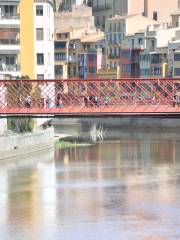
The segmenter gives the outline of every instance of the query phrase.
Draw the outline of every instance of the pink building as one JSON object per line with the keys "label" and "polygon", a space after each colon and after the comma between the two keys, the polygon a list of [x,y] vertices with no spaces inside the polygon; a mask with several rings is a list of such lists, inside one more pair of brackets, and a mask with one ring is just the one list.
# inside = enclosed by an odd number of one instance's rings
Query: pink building
{"label": "pink building", "polygon": [[171,14],[178,9],[178,0],[144,0],[144,15],[148,17],[158,21],[161,22],[171,22]]}

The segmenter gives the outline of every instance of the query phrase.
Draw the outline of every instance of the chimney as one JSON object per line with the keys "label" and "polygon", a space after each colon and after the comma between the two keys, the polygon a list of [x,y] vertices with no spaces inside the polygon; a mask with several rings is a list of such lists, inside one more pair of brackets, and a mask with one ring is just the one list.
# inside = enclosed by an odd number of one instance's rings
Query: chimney
{"label": "chimney", "polygon": [[147,17],[148,17],[148,0],[144,0],[144,16]]}

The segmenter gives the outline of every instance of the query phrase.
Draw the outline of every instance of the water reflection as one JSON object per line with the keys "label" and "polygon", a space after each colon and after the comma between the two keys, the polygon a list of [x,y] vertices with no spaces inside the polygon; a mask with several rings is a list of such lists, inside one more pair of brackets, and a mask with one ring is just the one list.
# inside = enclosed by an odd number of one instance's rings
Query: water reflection
{"label": "water reflection", "polygon": [[70,149],[55,151],[55,161],[52,152],[45,153],[22,161],[10,163],[0,163],[0,207],[1,211],[0,226],[0,239],[13,240],[25,239],[46,240],[67,239],[74,240],[94,239],[151,240],[173,240],[180,239],[180,156],[180,140],[175,140],[140,139],[134,138],[130,140],[108,141],[81,148],[75,147]]}

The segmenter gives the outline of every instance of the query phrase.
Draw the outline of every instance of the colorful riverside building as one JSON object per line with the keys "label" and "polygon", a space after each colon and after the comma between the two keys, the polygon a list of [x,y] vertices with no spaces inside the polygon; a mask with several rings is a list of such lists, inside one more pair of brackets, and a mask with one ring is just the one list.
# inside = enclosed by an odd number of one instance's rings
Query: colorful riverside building
{"label": "colorful riverside building", "polygon": [[15,78],[22,75],[28,75],[32,79],[54,79],[54,0],[8,0],[0,0],[0,40],[1,44],[0,51],[0,74],[2,79],[5,75],[11,78]]}

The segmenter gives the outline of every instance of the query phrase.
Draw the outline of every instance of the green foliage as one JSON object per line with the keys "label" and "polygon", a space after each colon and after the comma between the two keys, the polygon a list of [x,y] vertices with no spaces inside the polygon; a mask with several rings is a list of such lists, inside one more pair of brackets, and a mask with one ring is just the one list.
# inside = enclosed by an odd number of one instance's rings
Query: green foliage
{"label": "green foliage", "polygon": [[13,118],[8,118],[7,121],[7,126],[9,130],[11,130],[16,133],[19,133],[32,132],[34,128],[34,122],[33,118],[17,117],[19,118],[11,117]]}
{"label": "green foliage", "polygon": [[27,75],[22,75],[21,77],[17,76],[16,79],[19,80],[29,80],[31,78]]}
{"label": "green foliage", "polygon": [[58,148],[61,149],[71,148],[78,147],[85,147],[91,145],[88,143],[79,143],[73,142],[75,143],[71,142],[67,142],[63,140],[59,140],[55,142],[55,148],[58,149]]}

